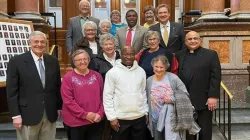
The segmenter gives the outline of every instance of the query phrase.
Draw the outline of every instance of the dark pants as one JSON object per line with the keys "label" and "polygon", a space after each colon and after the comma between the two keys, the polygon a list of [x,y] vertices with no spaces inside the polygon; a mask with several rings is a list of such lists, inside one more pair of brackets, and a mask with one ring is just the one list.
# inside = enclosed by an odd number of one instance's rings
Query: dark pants
{"label": "dark pants", "polygon": [[109,122],[106,118],[104,119],[105,123],[103,134],[102,140],[111,140],[111,129],[112,129],[110,124],[110,120]]}
{"label": "dark pants", "polygon": [[70,127],[70,134],[71,140],[101,140],[103,135],[104,123],[104,121],[102,121],[98,123],[95,123],[87,125],[76,127]]}
{"label": "dark pants", "polygon": [[67,132],[67,136],[68,140],[71,140],[70,133],[70,127],[68,126],[64,123],[63,122],[64,128],[66,131]]}
{"label": "dark pants", "polygon": [[145,136],[146,134],[146,139],[144,140],[154,140],[154,139],[151,135],[151,133],[149,129],[147,128],[146,127]]}
{"label": "dark pants", "polygon": [[[198,119],[196,121],[201,128],[200,132],[199,133],[199,140],[212,140],[212,111],[206,110],[201,110],[197,111],[198,115]],[[196,136],[192,135],[189,135],[187,131],[187,136],[186,140],[196,140]]]}
{"label": "dark pants", "polygon": [[146,121],[146,120],[145,116],[142,117],[134,120],[119,120],[120,127],[118,132],[117,132],[112,129],[112,140],[145,140]]}

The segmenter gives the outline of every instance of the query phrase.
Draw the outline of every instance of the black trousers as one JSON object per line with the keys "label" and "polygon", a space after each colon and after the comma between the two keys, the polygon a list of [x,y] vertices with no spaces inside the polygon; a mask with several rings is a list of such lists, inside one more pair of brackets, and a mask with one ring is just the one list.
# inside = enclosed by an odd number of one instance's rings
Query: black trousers
{"label": "black trousers", "polygon": [[[199,135],[199,140],[212,140],[212,111],[210,111],[206,109],[207,110],[201,110],[197,111],[198,115],[198,119],[196,121],[201,128]],[[196,140],[196,136],[192,135],[189,135],[187,131],[187,135],[186,140]]]}
{"label": "black trousers", "polygon": [[120,127],[118,132],[117,132],[112,129],[112,140],[145,140],[146,123],[146,119],[144,115],[143,117],[133,120],[119,120]]}
{"label": "black trousers", "polygon": [[70,140],[101,140],[103,135],[104,125],[104,121],[102,120],[101,122],[97,123],[95,123],[87,125],[76,127],[70,127],[70,138],[71,136]]}

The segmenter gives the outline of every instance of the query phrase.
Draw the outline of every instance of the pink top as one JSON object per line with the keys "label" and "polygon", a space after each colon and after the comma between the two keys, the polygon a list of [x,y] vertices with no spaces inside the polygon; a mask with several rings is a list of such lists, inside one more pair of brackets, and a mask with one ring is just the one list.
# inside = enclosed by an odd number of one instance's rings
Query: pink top
{"label": "pink top", "polygon": [[69,72],[63,77],[61,89],[61,94],[63,101],[62,114],[63,122],[67,125],[71,127],[75,127],[90,124],[92,123],[85,119],[88,113],[88,112],[92,112],[97,113],[103,118],[104,117],[103,98],[103,80],[100,74],[90,69],[88,75],[80,75],[78,74],[74,71]]}

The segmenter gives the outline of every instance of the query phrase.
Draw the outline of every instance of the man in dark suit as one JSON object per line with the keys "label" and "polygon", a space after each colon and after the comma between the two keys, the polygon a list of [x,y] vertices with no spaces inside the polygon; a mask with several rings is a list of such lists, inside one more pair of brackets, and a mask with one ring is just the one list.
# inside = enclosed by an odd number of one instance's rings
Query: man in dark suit
{"label": "man in dark suit", "polygon": [[[185,42],[187,49],[181,51],[176,54],[179,64],[179,76],[185,85],[190,95],[191,101],[197,112],[198,116],[197,122],[201,128],[199,135],[199,140],[212,140],[212,111],[216,108],[217,100],[219,96],[220,92],[221,72],[221,68],[218,56],[216,51],[211,50],[201,47],[201,38],[197,32],[192,31],[186,34]],[[196,140],[195,136],[187,135],[187,140]]]}
{"label": "man in dark suit", "polygon": [[87,21],[92,21],[96,23],[96,24],[98,28],[100,20],[94,17],[90,16],[90,4],[88,0],[81,0],[79,3],[79,7],[80,15],[75,17],[70,18],[69,23],[67,28],[66,39],[66,44],[68,55],[72,50],[72,49],[77,41],[78,40],[83,36],[84,36],[84,33],[82,28],[83,24]]}
{"label": "man in dark suit", "polygon": [[125,46],[132,46],[135,50],[135,54],[136,54],[141,50],[146,47],[147,44],[145,38],[144,39],[145,34],[148,30],[148,29],[144,27],[137,24],[138,19],[138,15],[136,11],[132,9],[131,9],[126,12],[126,19],[128,26],[124,27],[121,28],[117,30],[116,35],[117,41],[118,39],[118,44],[119,50],[123,48]]}
{"label": "man in dark suit", "polygon": [[60,70],[58,60],[50,55],[44,54],[46,47],[46,35],[39,31],[35,31],[31,33],[29,43],[30,41],[31,51],[25,53],[14,57],[9,61],[7,72],[7,82],[6,80],[7,95],[10,114],[13,120],[13,124],[17,130],[17,136],[18,140],[38,140],[42,139],[51,140],[55,139],[56,127],[56,121],[60,113],[62,105],[62,101],[60,93],[61,79],[60,74]]}
{"label": "man in dark suit", "polygon": [[179,51],[185,48],[184,40],[185,36],[184,29],[182,25],[180,23],[172,22],[169,21],[170,14],[169,11],[169,6],[165,4],[161,4],[156,8],[155,12],[157,17],[159,21],[157,24],[150,26],[149,30],[158,31],[160,34],[160,44],[166,48],[169,52],[174,53]]}

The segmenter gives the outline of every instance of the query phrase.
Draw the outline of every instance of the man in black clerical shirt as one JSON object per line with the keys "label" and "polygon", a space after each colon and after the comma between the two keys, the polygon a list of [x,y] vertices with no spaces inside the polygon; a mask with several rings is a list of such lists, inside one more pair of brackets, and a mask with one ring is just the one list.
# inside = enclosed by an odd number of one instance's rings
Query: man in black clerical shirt
{"label": "man in black clerical shirt", "polygon": [[[179,63],[179,72],[178,74],[180,78],[184,83],[190,95],[191,101],[196,110],[198,115],[197,122],[201,128],[199,135],[199,140],[212,140],[212,111],[215,110],[220,91],[221,72],[221,68],[218,56],[216,51],[211,50],[201,47],[201,39],[198,33],[193,31],[191,31],[186,35],[185,42],[187,49],[181,51],[175,54]],[[195,136],[187,135],[187,140],[196,140]]]}

